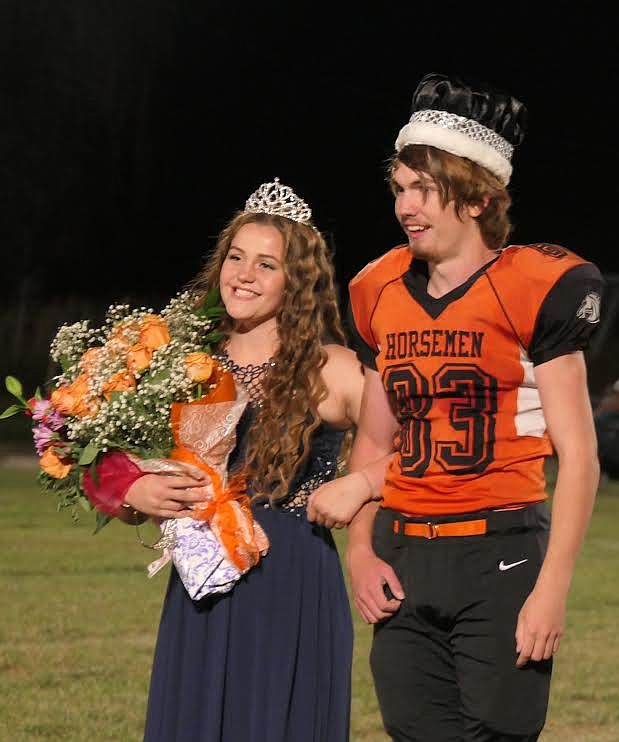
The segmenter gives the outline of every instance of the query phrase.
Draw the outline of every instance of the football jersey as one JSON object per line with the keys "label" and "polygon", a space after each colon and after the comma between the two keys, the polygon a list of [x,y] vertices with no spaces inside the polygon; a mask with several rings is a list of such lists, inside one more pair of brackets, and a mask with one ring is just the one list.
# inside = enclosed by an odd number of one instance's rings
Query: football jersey
{"label": "football jersey", "polygon": [[539,244],[507,247],[460,286],[438,299],[427,294],[427,263],[414,259],[407,245],[396,248],[366,266],[349,284],[352,327],[357,354],[364,364],[378,371],[399,424],[395,453],[389,465],[382,492],[383,506],[414,515],[450,514],[514,506],[546,499],[543,461],[552,451],[533,371],[534,366],[565,354],[585,349],[599,321],[603,280],[596,266],[557,245]]}

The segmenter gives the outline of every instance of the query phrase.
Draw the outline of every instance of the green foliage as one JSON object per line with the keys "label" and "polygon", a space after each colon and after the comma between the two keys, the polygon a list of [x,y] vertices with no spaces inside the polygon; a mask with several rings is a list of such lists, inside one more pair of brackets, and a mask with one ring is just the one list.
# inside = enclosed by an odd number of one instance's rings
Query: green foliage
{"label": "green foliage", "polygon": [[80,496],[78,499],[78,504],[85,512],[89,513],[93,511],[94,507],[90,501],[84,496]]}
{"label": "green foliage", "polygon": [[69,357],[65,355],[59,355],[58,362],[61,368],[63,373],[67,373],[71,369],[73,365],[73,360]]}
{"label": "green foliage", "polygon": [[215,287],[208,292],[203,301],[195,310],[195,313],[199,316],[207,318],[217,318],[223,316],[225,313],[225,309],[221,303],[221,298],[219,289]]}
{"label": "green foliage", "polygon": [[216,308],[218,308],[220,301],[220,293],[219,288],[215,287],[209,291],[203,303],[203,308],[206,310]]}
{"label": "green foliage", "polygon": [[10,406],[6,409],[0,414],[0,419],[5,419],[11,417],[16,414],[23,412],[23,406],[14,404]]}
{"label": "green foliage", "polygon": [[28,410],[28,405],[23,395],[23,387],[21,382],[15,377],[10,375],[5,377],[5,386],[8,392],[19,401],[19,404],[12,404],[0,414],[0,419],[7,419],[21,412]]}
{"label": "green foliage", "polygon": [[[169,379],[170,377],[170,370],[163,370],[156,373],[150,374],[150,382],[153,384],[159,384]],[[121,393],[111,393],[115,395]]]}
{"label": "green foliage", "polygon": [[[57,509],[62,510],[66,509],[70,511],[72,519],[76,522],[79,518],[79,509],[89,512],[93,509],[91,504],[84,495],[82,485],[83,469],[78,467],[73,467],[67,476],[61,479],[52,477],[42,470],[38,471],[37,479],[40,486],[44,491],[54,495],[57,501]],[[83,507],[86,502],[89,507]]]}
{"label": "green foliage", "polygon": [[113,517],[99,511],[96,511],[96,520],[95,529],[94,533],[96,534],[100,532],[103,528],[105,526],[113,520]]}
{"label": "green foliage", "polygon": [[212,332],[207,334],[204,339],[204,342],[209,345],[217,343],[224,338],[224,333],[218,331],[216,332]]}
{"label": "green foliage", "polygon": [[89,467],[93,462],[95,462],[100,452],[99,448],[91,442],[83,449],[81,455],[79,456],[78,463],[81,466]]}
{"label": "green foliage", "polygon": [[[97,464],[97,459],[93,459],[88,466],[88,470],[92,478],[95,485],[98,486],[99,481],[99,477],[96,464]],[[82,475],[82,487],[83,485],[83,473]]]}
{"label": "green foliage", "polygon": [[25,405],[27,403],[23,397],[23,388],[21,382],[16,378],[12,376],[7,376],[5,380],[6,388],[12,396],[16,397],[20,402]]}

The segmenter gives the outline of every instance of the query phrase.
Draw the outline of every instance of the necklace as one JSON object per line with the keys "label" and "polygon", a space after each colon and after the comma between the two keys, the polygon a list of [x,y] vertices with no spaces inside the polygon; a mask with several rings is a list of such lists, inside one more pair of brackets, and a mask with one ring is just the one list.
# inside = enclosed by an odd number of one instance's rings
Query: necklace
{"label": "necklace", "polygon": [[276,365],[272,357],[261,364],[249,364],[242,366],[233,361],[228,355],[225,349],[218,354],[214,354],[214,358],[220,362],[225,369],[229,370],[237,381],[245,386],[249,393],[251,401],[260,405],[262,402],[262,392],[261,383],[262,379],[268,370]]}

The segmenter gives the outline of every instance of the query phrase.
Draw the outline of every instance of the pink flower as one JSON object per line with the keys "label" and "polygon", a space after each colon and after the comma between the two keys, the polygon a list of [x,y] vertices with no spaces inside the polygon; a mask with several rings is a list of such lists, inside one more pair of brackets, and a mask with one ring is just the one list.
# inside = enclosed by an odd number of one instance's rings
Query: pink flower
{"label": "pink flower", "polygon": [[61,413],[56,410],[52,408],[47,416],[46,423],[52,430],[57,431],[63,427],[65,423],[65,417]]}
{"label": "pink flower", "polygon": [[42,421],[42,419],[51,409],[51,403],[49,399],[43,399],[39,400],[34,397],[27,402],[32,411],[32,415],[34,420],[38,421]]}
{"label": "pink flower", "polygon": [[50,399],[37,400],[33,398],[28,403],[32,411],[33,420],[42,423],[47,426],[53,431],[56,431],[63,427],[65,419],[51,404]]}
{"label": "pink flower", "polygon": [[52,443],[55,435],[54,430],[43,424],[33,427],[33,435],[35,444],[35,448],[38,455],[42,456],[45,451]]}

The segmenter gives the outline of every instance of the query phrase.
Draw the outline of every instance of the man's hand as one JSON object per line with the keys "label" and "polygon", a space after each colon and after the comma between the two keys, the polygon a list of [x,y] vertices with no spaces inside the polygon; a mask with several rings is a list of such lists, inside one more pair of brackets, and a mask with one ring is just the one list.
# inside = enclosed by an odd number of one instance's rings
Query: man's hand
{"label": "man's hand", "polygon": [[551,658],[558,649],[563,634],[566,610],[566,596],[564,591],[559,588],[542,588],[538,586],[530,593],[519,614],[515,636],[517,657],[516,666],[523,667],[529,660],[538,661]]}
{"label": "man's hand", "polygon": [[359,472],[355,472],[326,483],[316,489],[308,499],[307,508],[307,519],[329,528],[341,528],[349,524],[361,507],[372,498],[371,487],[366,477]]}
{"label": "man's hand", "polygon": [[[389,564],[378,558],[372,550],[366,547],[357,546],[347,551],[347,561],[351,579],[351,583],[354,602],[364,621],[371,624],[376,623],[389,617],[398,611],[404,596],[402,587],[394,571]],[[388,598],[385,592],[388,587],[394,598]]]}

